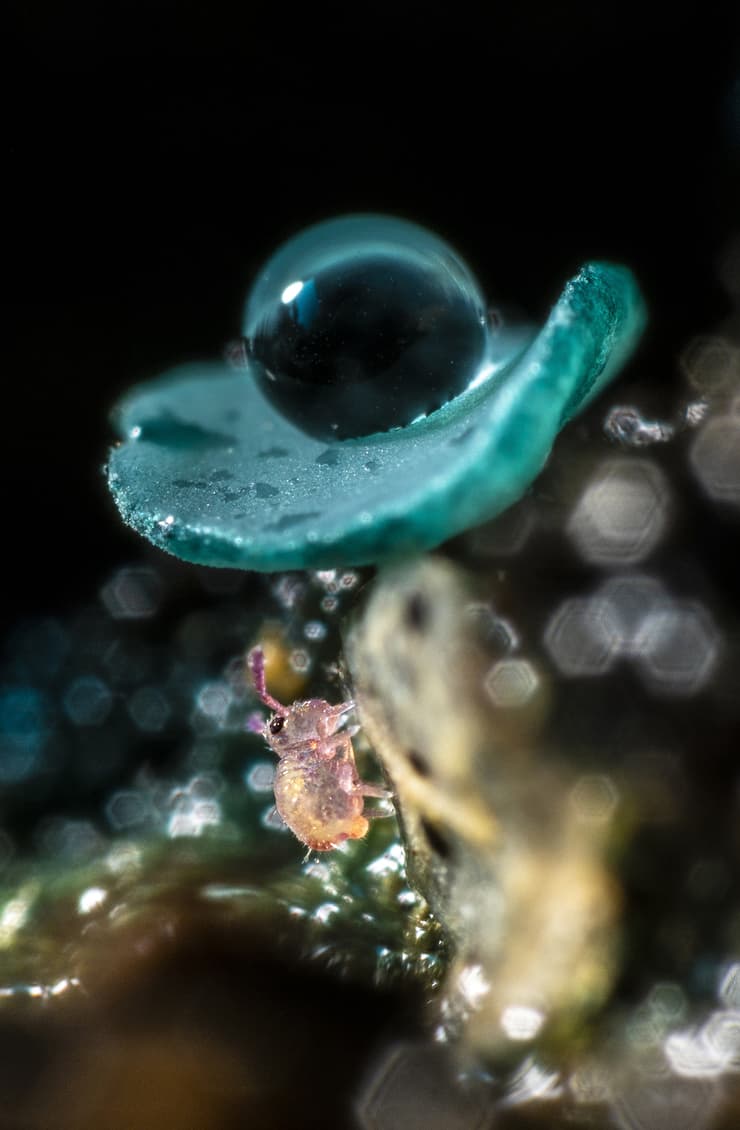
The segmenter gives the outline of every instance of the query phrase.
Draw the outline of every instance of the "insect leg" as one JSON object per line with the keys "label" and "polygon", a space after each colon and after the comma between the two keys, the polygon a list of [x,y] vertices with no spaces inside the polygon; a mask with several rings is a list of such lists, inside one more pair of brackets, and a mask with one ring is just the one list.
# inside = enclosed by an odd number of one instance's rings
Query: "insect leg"
{"label": "insect leg", "polygon": [[393,795],[391,791],[382,786],[360,780],[357,783],[355,791],[366,797],[375,797],[383,799],[390,799]]}
{"label": "insect leg", "polygon": [[382,808],[369,809],[364,806],[362,814],[363,818],[368,821],[374,819],[388,818],[394,816],[395,814],[393,809],[380,809]]}

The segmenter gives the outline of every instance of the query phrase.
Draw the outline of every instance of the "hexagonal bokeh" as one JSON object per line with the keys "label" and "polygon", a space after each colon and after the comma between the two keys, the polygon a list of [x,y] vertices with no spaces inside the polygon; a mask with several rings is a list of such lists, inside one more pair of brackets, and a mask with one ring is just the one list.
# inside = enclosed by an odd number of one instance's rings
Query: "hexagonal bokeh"
{"label": "hexagonal bokeh", "polygon": [[492,667],[485,679],[485,688],[495,706],[502,708],[519,708],[527,704],[537,691],[540,681],[537,671],[528,660],[521,658],[503,658]]}
{"label": "hexagonal bokeh", "polygon": [[618,1099],[613,1108],[616,1125],[622,1130],[704,1130],[711,1125],[720,1097],[719,1089],[715,1080],[683,1077],[666,1072],[663,1076],[645,1080],[642,1084],[636,1084]]}
{"label": "hexagonal bokeh", "polygon": [[146,685],[136,689],[129,698],[127,705],[128,712],[136,726],[144,733],[157,733],[163,730],[166,726],[171,714],[171,707],[166,697],[157,687]]}
{"label": "hexagonal bokeh", "polygon": [[534,500],[529,495],[494,519],[478,526],[466,537],[475,556],[486,557],[503,557],[514,556],[524,548],[537,523],[537,517]]}
{"label": "hexagonal bokeh", "polygon": [[100,594],[102,601],[113,619],[142,619],[154,616],[159,606],[161,595],[161,582],[154,570],[144,566],[127,566],[118,570],[114,575],[103,587]]}
{"label": "hexagonal bokeh", "polygon": [[669,602],[658,607],[646,617],[635,642],[635,659],[642,678],[648,688],[660,694],[681,696],[693,694],[707,685],[719,656],[720,636],[709,613],[701,602],[681,602]]}
{"label": "hexagonal bokeh", "polygon": [[105,721],[113,705],[113,695],[105,682],[93,675],[79,677],[70,684],[64,696],[63,703],[66,714],[76,726],[96,726]]}
{"label": "hexagonal bokeh", "polygon": [[570,800],[578,820],[582,823],[597,825],[607,823],[613,816],[619,801],[618,791],[610,777],[602,774],[583,774],[576,782],[570,792]]}
{"label": "hexagonal bokeh", "polygon": [[555,664],[563,675],[574,677],[599,675],[608,670],[616,657],[618,650],[619,633],[612,617],[612,610],[609,603],[597,597],[582,598],[576,597],[565,600],[556,610],[545,629],[544,642]]}
{"label": "hexagonal bokeh", "polygon": [[405,1043],[394,1046],[386,1052],[362,1091],[356,1109],[361,1130],[485,1130],[494,1126],[494,1095],[491,1087],[482,1079],[461,1080],[452,1052],[443,1044]]}
{"label": "hexagonal bokeh", "polygon": [[41,760],[49,731],[49,705],[44,695],[35,687],[22,685],[0,686],[0,784],[10,784],[21,781],[36,770]]}
{"label": "hexagonal bokeh", "polygon": [[725,396],[740,384],[740,350],[728,340],[722,337],[702,336],[693,340],[684,351],[681,358],[681,366],[690,385],[700,393],[712,397]]}
{"label": "hexagonal bokeh", "polygon": [[669,517],[669,490],[665,476],[656,464],[644,458],[620,457],[603,462],[575,505],[567,525],[568,532],[583,558],[596,564],[614,564],[627,565],[643,560],[657,545],[667,528]]}
{"label": "hexagonal bokeh", "polygon": [[691,465],[704,490],[713,499],[740,505],[740,417],[735,414],[710,418],[700,430],[693,444],[690,455]]}
{"label": "hexagonal bokeh", "polygon": [[608,620],[615,630],[615,645],[621,655],[628,656],[634,653],[646,617],[660,607],[665,607],[669,599],[666,589],[657,578],[642,573],[619,573],[606,579],[597,590],[596,597],[604,602],[609,608]]}
{"label": "hexagonal bokeh", "polygon": [[740,962],[732,962],[723,972],[719,988],[719,997],[725,1007],[740,1011]]}

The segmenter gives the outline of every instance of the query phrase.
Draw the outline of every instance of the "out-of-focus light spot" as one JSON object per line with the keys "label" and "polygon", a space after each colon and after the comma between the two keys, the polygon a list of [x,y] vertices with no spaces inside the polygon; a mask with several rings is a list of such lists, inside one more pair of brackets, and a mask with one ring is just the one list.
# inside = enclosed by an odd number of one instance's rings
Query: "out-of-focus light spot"
{"label": "out-of-focus light spot", "polygon": [[666,1039],[664,1045],[665,1056],[673,1072],[688,1078],[701,1078],[719,1075],[723,1071],[724,1063],[717,1055],[715,1050],[707,1043],[703,1031],[694,1029],[672,1032]]}
{"label": "out-of-focus light spot", "polygon": [[625,1027],[625,1032],[632,1051],[638,1055],[654,1051],[664,1036],[669,1026],[669,1022],[665,1016],[653,1008],[646,1002],[634,1010],[627,1021]]}
{"label": "out-of-focus light spot", "polygon": [[668,485],[662,471],[648,459],[618,458],[603,463],[579,500],[568,521],[568,532],[584,559],[597,564],[614,564],[627,565],[643,560],[656,546],[664,534],[668,523],[669,497]]}
{"label": "out-of-focus light spot", "polygon": [[731,1071],[735,1072],[740,1071],[740,1010],[718,1010],[712,1014],[704,1025],[702,1031],[703,1040],[710,1052],[721,1066],[723,1072]]}
{"label": "out-of-focus light spot", "polygon": [[563,675],[574,677],[599,675],[608,670],[616,657],[619,634],[612,618],[612,609],[610,603],[598,598],[569,598],[558,607],[545,629],[544,642],[554,662]]}
{"label": "out-of-focus light spot", "polygon": [[277,811],[274,805],[266,808],[262,813],[261,822],[263,826],[271,830],[284,833],[289,830]]}
{"label": "out-of-focus light spot", "polygon": [[257,762],[251,766],[246,776],[246,782],[248,787],[252,792],[259,793],[271,792],[273,788],[275,769],[274,764],[267,762]]}
{"label": "out-of-focus light spot", "polygon": [[108,716],[113,704],[113,697],[107,685],[95,675],[77,677],[68,687],[63,699],[64,710],[71,721],[77,726],[96,726],[102,724]]}
{"label": "out-of-focus light spot", "polygon": [[501,1016],[501,1027],[510,1039],[516,1041],[528,1041],[534,1039],[540,1031],[545,1020],[545,1015],[540,1009],[521,1005],[511,1005],[504,1009]]}
{"label": "out-of-focus light spot", "polygon": [[73,864],[87,861],[100,853],[104,842],[100,834],[90,821],[59,818],[54,818],[44,823],[39,830],[39,839],[43,852],[61,862]]}
{"label": "out-of-focus light spot", "polygon": [[200,893],[203,898],[212,901],[217,901],[241,900],[247,898],[259,898],[262,893],[258,888],[241,885],[228,885],[212,883],[202,887]]}
{"label": "out-of-focus light spot", "polygon": [[304,627],[304,635],[308,640],[315,641],[321,641],[327,636],[327,627],[323,622],[315,620],[307,622]]}
{"label": "out-of-focus light spot", "polygon": [[613,576],[606,579],[596,592],[597,600],[603,601],[608,608],[607,620],[613,633],[614,648],[619,654],[625,656],[633,655],[646,617],[652,612],[666,605],[668,597],[663,585],[655,578],[644,574],[634,573]]}
{"label": "out-of-focus light spot", "polygon": [[0,689],[0,784],[11,784],[24,780],[37,768],[48,736],[48,706],[45,698],[36,688],[28,686],[5,686]]}
{"label": "out-of-focus light spot", "polygon": [[184,796],[176,801],[175,810],[169,818],[167,827],[168,835],[172,838],[185,837],[198,837],[207,829],[218,826],[221,821],[221,808],[216,800],[198,800],[191,797]]}
{"label": "out-of-focus light spot", "polygon": [[[217,770],[198,772],[190,781],[186,790],[189,795],[198,799],[214,799],[224,792],[224,781],[221,773]],[[174,792],[179,793],[180,789]]]}
{"label": "out-of-focus light spot", "polygon": [[608,1102],[612,1098],[613,1090],[613,1082],[607,1069],[599,1064],[587,1062],[576,1067],[568,1079],[568,1090],[574,1101],[579,1104],[594,1106]]}
{"label": "out-of-focus light spot", "polygon": [[511,622],[498,615],[492,605],[486,602],[475,601],[466,605],[464,611],[465,619],[474,627],[477,637],[488,644],[497,654],[505,654],[515,650],[519,645],[519,635]]}
{"label": "out-of-focus light spot", "polygon": [[684,417],[685,425],[689,428],[694,428],[700,425],[706,419],[709,409],[709,404],[707,400],[703,398],[688,403],[685,408]]}
{"label": "out-of-focus light spot", "polygon": [[38,889],[36,885],[30,883],[4,904],[0,910],[0,949],[9,948],[14,942],[17,934],[26,924]]}
{"label": "out-of-focus light spot", "polygon": [[527,660],[519,658],[505,658],[496,663],[486,676],[484,686],[495,707],[512,709],[523,707],[533,698],[540,684],[538,673],[532,664]]}
{"label": "out-of-focus light spot", "polygon": [[108,897],[108,893],[104,888],[98,887],[91,887],[83,891],[78,900],[78,912],[84,915],[88,914],[100,908],[104,903]]}
{"label": "out-of-focus light spot", "polygon": [[141,848],[137,844],[129,843],[116,843],[110,849],[106,857],[105,862],[108,869],[113,875],[133,875],[140,869],[142,860]]}
{"label": "out-of-focus light spot", "polygon": [[308,672],[311,667],[311,659],[309,653],[304,649],[293,649],[289,655],[289,662],[290,666],[296,673],[303,674]]}
{"label": "out-of-focus light spot", "polygon": [[535,1100],[544,1101],[557,1099],[561,1097],[563,1089],[560,1077],[556,1072],[549,1071],[541,1065],[532,1057],[527,1057],[509,1082],[506,1097],[502,1102],[502,1106],[518,1106]]}
{"label": "out-of-focus light spot", "polygon": [[[271,583],[270,590],[279,605],[287,611],[295,607],[302,598],[306,590],[306,583],[298,574],[283,574]],[[336,590],[330,587],[330,581],[323,584],[331,591]],[[326,574],[314,573],[314,577],[319,578]],[[332,579],[335,575],[335,571],[331,571]]]}
{"label": "out-of-focus light spot", "polygon": [[112,827],[117,831],[138,826],[146,822],[150,814],[150,807],[142,793],[136,790],[131,789],[115,791],[106,804],[106,815]]}
{"label": "out-of-focus light spot", "polygon": [[719,990],[719,997],[721,1001],[727,1008],[740,1010],[740,962],[736,962],[729,965],[723,972],[720,983]]}
{"label": "out-of-focus light spot", "polygon": [[143,619],[152,617],[158,610],[161,598],[161,581],[153,569],[146,567],[124,567],[117,571],[113,577],[103,586],[100,595],[104,605],[114,619]]}
{"label": "out-of-focus light spot", "polygon": [[571,791],[570,799],[579,822],[595,825],[605,824],[612,819],[619,800],[618,790],[611,779],[604,775],[584,775],[577,780]]}
{"label": "out-of-focus light spot", "polygon": [[315,858],[307,858],[302,867],[302,871],[305,876],[315,880],[321,884],[324,888],[332,893],[336,893],[337,888],[333,882],[334,865]]}
{"label": "out-of-focus light spot", "polygon": [[526,498],[495,519],[477,527],[468,535],[469,545],[474,555],[487,558],[510,557],[519,553],[524,547],[536,526],[536,515],[532,498]]}
{"label": "out-of-focus light spot", "polygon": [[404,848],[401,843],[391,843],[384,851],[367,865],[365,869],[368,874],[375,877],[384,877],[392,875],[399,875],[404,872],[406,860]]}
{"label": "out-of-focus light spot", "polygon": [[720,1098],[720,1093],[715,1080],[682,1078],[668,1073],[645,1081],[640,1081],[638,1076],[626,1085],[613,1105],[613,1115],[620,1130],[705,1130],[713,1123],[715,1111]]}
{"label": "out-of-focus light spot", "polygon": [[204,684],[197,693],[196,704],[199,711],[206,717],[219,724],[225,722],[233,699],[231,688],[228,684],[222,681],[215,681]]}
{"label": "out-of-focus light spot", "polygon": [[480,1008],[491,987],[490,983],[486,977],[480,964],[476,963],[465,966],[457,975],[457,990],[466,1007],[474,1011]]}
{"label": "out-of-focus light spot", "polygon": [[718,659],[720,640],[713,621],[705,607],[700,602],[673,602],[656,609],[646,617],[635,641],[635,658],[642,678],[648,688],[662,695],[685,696],[698,692],[708,683]]}
{"label": "out-of-focus light spot", "polygon": [[690,452],[690,461],[696,475],[707,494],[715,500],[740,505],[740,418],[736,414],[710,418],[697,434]]}
{"label": "out-of-focus light spot", "polygon": [[420,1044],[399,1044],[386,1052],[361,1092],[355,1109],[362,1130],[456,1130],[481,1130],[492,1125],[494,1113],[494,1094],[489,1084],[481,1078],[460,1079],[453,1053],[440,1043]]}
{"label": "out-of-focus light spot", "polygon": [[643,447],[666,442],[673,438],[675,431],[673,426],[665,422],[646,420],[635,407],[615,406],[609,412],[604,423],[604,431],[609,438],[627,447]]}
{"label": "out-of-focus light spot", "polygon": [[702,394],[714,398],[725,396],[740,384],[740,350],[728,340],[720,337],[700,337],[691,342],[681,357],[681,366],[689,383]]}
{"label": "out-of-focus light spot", "polygon": [[145,686],[136,689],[128,699],[127,708],[130,716],[137,727],[144,733],[159,733],[165,728],[170,717],[171,711],[170,706],[164,695],[158,688],[151,686]]}
{"label": "out-of-focus light spot", "polygon": [[322,924],[326,923],[338,913],[340,909],[336,903],[326,902],[319,905],[313,912],[312,916],[314,920]]}
{"label": "out-of-focus light spot", "polygon": [[681,987],[673,982],[660,982],[653,986],[648,996],[647,1001],[648,1007],[652,1013],[661,1017],[668,1023],[675,1023],[683,1018],[687,1010],[687,1002],[686,995]]}
{"label": "out-of-focus light spot", "polygon": [[186,786],[173,788],[169,797],[169,805],[172,811],[167,825],[168,835],[172,838],[185,836],[194,837],[201,836],[206,829],[218,826],[222,819],[221,805],[216,798],[224,785],[219,773],[202,773],[193,777]]}

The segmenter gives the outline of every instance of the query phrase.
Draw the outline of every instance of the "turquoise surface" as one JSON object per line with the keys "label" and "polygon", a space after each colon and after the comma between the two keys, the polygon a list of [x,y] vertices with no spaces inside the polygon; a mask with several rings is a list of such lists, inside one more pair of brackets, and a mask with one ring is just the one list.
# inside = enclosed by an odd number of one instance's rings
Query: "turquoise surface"
{"label": "turquoise surface", "polygon": [[612,379],[636,345],[645,322],[644,305],[632,274],[625,267],[595,262],[584,267],[567,285],[539,334],[527,326],[501,331],[492,339],[487,364],[479,379],[436,411],[401,428],[358,438],[323,441],[301,431],[275,409],[248,374],[219,364],[187,365],[132,390],[118,406],[114,417],[122,441],[110,453],[107,471],[111,491],[124,520],[161,549],[193,562],[263,571],[294,568],[322,568],[373,563],[434,547],[450,537],[497,514],[520,497],[544,465],[559,429]]}

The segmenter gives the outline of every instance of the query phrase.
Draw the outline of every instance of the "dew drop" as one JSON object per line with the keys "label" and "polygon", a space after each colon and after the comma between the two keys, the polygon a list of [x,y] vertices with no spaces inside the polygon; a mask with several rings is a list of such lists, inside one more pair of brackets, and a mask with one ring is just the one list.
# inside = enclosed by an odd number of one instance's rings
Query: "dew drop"
{"label": "dew drop", "polygon": [[475,278],[453,249],[435,235],[416,225],[385,216],[361,215],[341,218],[314,226],[290,240],[264,266],[248,300],[244,329],[250,368],[264,393],[291,421],[310,434],[325,439],[348,438],[400,427],[430,412],[469,387],[483,367],[489,331],[486,307]]}

